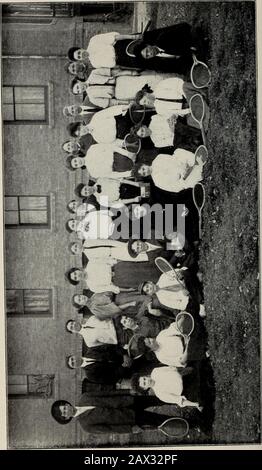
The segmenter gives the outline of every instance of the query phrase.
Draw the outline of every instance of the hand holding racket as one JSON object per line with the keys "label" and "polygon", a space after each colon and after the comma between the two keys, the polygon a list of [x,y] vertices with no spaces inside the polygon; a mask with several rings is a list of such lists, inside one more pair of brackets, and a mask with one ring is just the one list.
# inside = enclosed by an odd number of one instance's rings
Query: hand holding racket
{"label": "hand holding racket", "polygon": [[[183,283],[180,279],[181,275],[178,274],[169,262],[165,259],[161,257],[157,257],[155,260],[155,263],[158,268],[163,274],[167,274],[168,277],[175,280],[185,289],[185,287]],[[181,270],[180,271],[188,269],[186,268],[181,268]]]}

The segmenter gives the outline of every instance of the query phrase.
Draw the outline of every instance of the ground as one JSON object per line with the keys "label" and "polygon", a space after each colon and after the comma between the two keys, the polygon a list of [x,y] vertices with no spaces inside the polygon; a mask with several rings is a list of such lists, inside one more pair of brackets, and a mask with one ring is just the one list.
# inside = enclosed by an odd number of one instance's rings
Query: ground
{"label": "ground", "polygon": [[185,20],[195,26],[200,26],[210,39],[206,59],[212,73],[212,81],[209,90],[209,102],[211,114],[207,144],[209,156],[205,171],[204,183],[206,194],[206,201],[203,212],[203,236],[200,252],[200,261],[203,277],[207,317],[205,321],[209,339],[210,359],[214,374],[215,388],[214,420],[209,439],[215,443],[225,443],[260,442],[260,371],[259,348],[258,237],[258,196],[257,171],[255,26],[254,2],[189,2],[154,4],[146,4],[146,17],[152,19],[153,26],[161,27]]}

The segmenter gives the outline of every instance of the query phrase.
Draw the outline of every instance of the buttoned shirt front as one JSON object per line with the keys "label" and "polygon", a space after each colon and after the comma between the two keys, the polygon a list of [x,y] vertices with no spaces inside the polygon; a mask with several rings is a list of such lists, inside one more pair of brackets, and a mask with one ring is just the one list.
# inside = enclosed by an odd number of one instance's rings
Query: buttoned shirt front
{"label": "buttoned shirt front", "polygon": [[92,347],[99,346],[103,344],[117,344],[117,339],[115,327],[112,319],[100,320],[96,317],[92,315],[92,316],[87,319],[83,324],[80,333],[83,339],[88,347]]}
{"label": "buttoned shirt front", "polygon": [[152,116],[149,128],[151,131],[150,137],[154,144],[156,148],[164,147],[173,146],[174,134],[174,125],[172,129],[166,117],[157,114]]}
{"label": "buttoned shirt front", "polygon": [[90,212],[78,223],[76,231],[80,239],[93,239],[91,240],[100,239],[108,239],[112,234],[114,230],[114,223],[112,219],[107,210],[101,210],[99,211],[94,211]]}
{"label": "buttoned shirt front", "polygon": [[94,293],[109,292],[119,293],[120,291],[119,287],[115,286],[112,282],[112,263],[106,260],[98,259],[91,259],[88,263],[86,267],[84,268],[87,275],[86,283],[88,288]]}
{"label": "buttoned shirt front", "polygon": [[154,103],[156,111],[158,114],[169,117],[175,114],[179,114],[179,112],[182,108],[182,102],[170,101],[171,100],[182,100],[183,96],[183,86],[184,82],[182,79],[174,77],[176,78],[171,78],[165,79],[159,82],[156,86],[154,90],[155,101]]}

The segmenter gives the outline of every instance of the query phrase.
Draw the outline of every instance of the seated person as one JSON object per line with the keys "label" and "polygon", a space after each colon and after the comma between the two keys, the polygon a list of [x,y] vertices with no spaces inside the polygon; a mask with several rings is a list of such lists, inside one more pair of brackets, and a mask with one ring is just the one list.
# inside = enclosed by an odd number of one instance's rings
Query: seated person
{"label": "seated person", "polygon": [[196,157],[194,153],[188,151],[183,149],[176,149],[172,155],[160,154],[154,159],[151,166],[143,164],[137,167],[137,174],[142,177],[151,177],[155,186],[163,190],[176,193],[195,186],[199,182],[203,179],[203,167],[206,162],[206,158],[203,154]]}
{"label": "seated person", "polygon": [[123,314],[123,311],[120,319],[120,323],[122,324],[124,329],[128,330],[132,330],[133,334],[138,332],[141,336],[148,337],[156,337],[162,330],[167,328],[173,321],[175,319],[165,317],[159,316],[154,316],[149,314],[147,315],[143,315],[138,318],[132,318]]}
{"label": "seated person", "polygon": [[196,408],[201,412],[203,409],[198,402],[194,402],[189,400],[184,396],[183,377],[189,368],[186,368],[180,371],[175,367],[165,366],[154,368],[150,375],[144,375],[136,374],[133,376],[131,381],[133,390],[137,392],[144,393],[149,390],[163,402],[171,404],[176,404],[182,407],[192,407]]}
{"label": "seated person", "polygon": [[95,206],[86,202],[79,201],[75,200],[71,200],[67,205],[67,209],[70,213],[75,214],[76,214],[77,217],[84,217],[88,213],[94,210],[96,210]]}

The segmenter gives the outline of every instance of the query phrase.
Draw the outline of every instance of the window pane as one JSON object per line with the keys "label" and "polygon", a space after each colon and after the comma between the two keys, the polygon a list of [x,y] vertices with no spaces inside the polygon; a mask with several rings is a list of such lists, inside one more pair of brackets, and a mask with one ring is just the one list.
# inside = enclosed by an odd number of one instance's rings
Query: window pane
{"label": "window pane", "polygon": [[6,121],[14,121],[14,108],[13,104],[3,104],[2,108],[3,116],[3,120]]}
{"label": "window pane", "polygon": [[7,289],[6,292],[6,306],[7,314],[23,314],[24,312],[23,297],[23,291],[22,289],[18,289],[14,290]]}
{"label": "window pane", "polygon": [[45,113],[45,105],[41,104],[16,104],[16,120],[20,120],[24,121],[29,120],[44,121],[46,120]]}
{"label": "window pane", "polygon": [[48,223],[47,212],[43,211],[38,211],[34,210],[30,211],[24,210],[20,212],[20,223],[23,224],[44,224],[46,225]]}
{"label": "window pane", "polygon": [[20,375],[8,375],[8,385],[27,385],[27,377],[26,375],[22,375],[18,374]]}
{"label": "window pane", "polygon": [[27,389],[27,385],[12,385],[8,386],[8,394],[11,395],[27,395],[28,391]]}
{"label": "window pane", "polygon": [[4,104],[14,103],[13,102],[13,87],[3,87],[2,90],[2,99]]}
{"label": "window pane", "polygon": [[5,210],[18,210],[18,197],[16,196],[5,196]]}
{"label": "window pane", "polygon": [[47,197],[45,196],[20,196],[19,199],[20,209],[23,210],[46,210],[47,208]]}
{"label": "window pane", "polygon": [[5,225],[19,225],[19,215],[18,211],[5,211]]}
{"label": "window pane", "polygon": [[16,86],[15,89],[15,100],[16,104],[25,103],[44,103],[45,99],[44,87],[20,87]]}
{"label": "window pane", "polygon": [[24,305],[25,313],[39,313],[37,312],[45,313],[49,313],[50,311],[50,291],[48,290],[39,290],[35,289],[37,290],[24,290]]}

